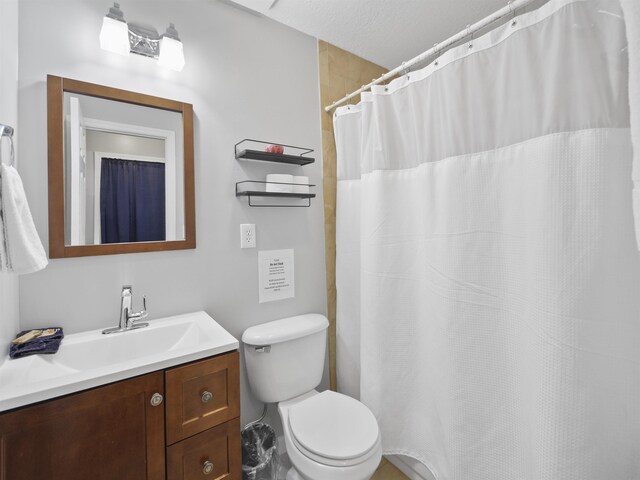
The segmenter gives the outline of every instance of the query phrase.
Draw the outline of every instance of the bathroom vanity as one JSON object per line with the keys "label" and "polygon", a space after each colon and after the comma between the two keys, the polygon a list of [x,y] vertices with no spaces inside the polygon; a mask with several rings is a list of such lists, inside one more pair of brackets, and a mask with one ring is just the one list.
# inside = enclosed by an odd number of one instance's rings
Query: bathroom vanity
{"label": "bathroom vanity", "polygon": [[[96,332],[72,335],[65,339],[59,353],[46,359],[40,356],[5,362],[0,366],[0,379],[11,383],[12,375],[6,370],[40,364],[37,360],[51,363],[51,376],[55,371],[55,363],[64,370],[57,379],[58,389],[50,388],[57,378],[35,379],[17,400],[7,392],[6,383],[0,383],[0,406],[23,401],[37,393],[37,387],[57,397],[0,413],[0,479],[29,480],[44,478],[51,480],[188,480],[192,479],[241,480],[239,381],[239,357],[236,340],[203,312],[198,313],[161,320],[146,329],[119,334],[98,336]],[[127,356],[126,347],[131,348],[130,355],[135,355],[134,343],[145,345],[155,335],[156,343],[168,329],[172,331],[174,345],[161,352],[152,352],[135,360],[125,358],[119,365],[101,366],[99,357],[107,351]],[[78,390],[87,372],[93,372],[94,382],[112,378],[111,370],[124,371],[130,377],[91,388]],[[85,356],[86,371],[69,372],[76,350],[88,353],[87,346],[96,352],[96,357]],[[56,394],[67,388],[76,391],[60,397]]]}

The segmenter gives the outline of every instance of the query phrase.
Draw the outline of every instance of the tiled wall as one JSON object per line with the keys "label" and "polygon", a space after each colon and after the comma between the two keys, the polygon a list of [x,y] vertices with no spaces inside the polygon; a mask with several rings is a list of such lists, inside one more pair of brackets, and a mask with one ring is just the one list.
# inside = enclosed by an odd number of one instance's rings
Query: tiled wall
{"label": "tiled wall", "polygon": [[[319,65],[322,125],[323,172],[325,238],[327,297],[328,301],[330,360],[330,377],[332,390],[336,388],[336,350],[336,299],[335,266],[336,250],[335,235],[336,187],[336,153],[333,130],[332,112],[325,112],[324,107],[367,84],[388,71],[383,68],[348,52],[323,41],[319,41]],[[351,99],[350,103],[358,103],[359,96]]]}

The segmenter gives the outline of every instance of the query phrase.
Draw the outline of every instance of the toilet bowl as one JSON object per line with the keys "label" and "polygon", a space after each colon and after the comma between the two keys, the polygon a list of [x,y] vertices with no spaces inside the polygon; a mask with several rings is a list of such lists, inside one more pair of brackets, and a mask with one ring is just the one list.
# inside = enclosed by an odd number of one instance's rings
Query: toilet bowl
{"label": "toilet bowl", "polygon": [[[378,426],[375,418],[367,407],[350,397],[331,391],[319,393],[315,390],[297,398],[279,403],[278,409],[283,425],[285,444],[290,459],[300,478],[306,480],[367,480],[371,478],[381,460],[381,444]],[[292,473],[288,480],[297,479]]]}
{"label": "toilet bowl", "polygon": [[252,391],[257,398],[264,402],[278,402],[278,411],[282,422],[286,449],[293,467],[287,475],[287,480],[369,480],[380,462],[382,449],[378,425],[374,415],[364,404],[348,396],[330,391],[319,392],[315,389],[321,381],[326,351],[326,332],[328,325],[327,318],[316,313],[283,319],[252,327],[243,334],[245,361]]}

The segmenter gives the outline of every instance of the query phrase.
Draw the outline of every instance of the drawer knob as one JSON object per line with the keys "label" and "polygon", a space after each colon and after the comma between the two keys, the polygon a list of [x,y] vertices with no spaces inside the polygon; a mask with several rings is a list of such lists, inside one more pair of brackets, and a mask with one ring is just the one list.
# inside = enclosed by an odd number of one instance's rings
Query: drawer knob
{"label": "drawer knob", "polygon": [[206,391],[204,392],[203,393],[201,399],[203,403],[207,403],[213,398],[213,394],[211,392],[207,391]]}
{"label": "drawer knob", "polygon": [[208,475],[212,473],[214,469],[214,467],[213,463],[207,460],[203,464],[203,474]]}
{"label": "drawer knob", "polygon": [[159,393],[154,393],[154,394],[151,398],[150,402],[153,407],[156,407],[162,404],[163,400],[163,396]]}

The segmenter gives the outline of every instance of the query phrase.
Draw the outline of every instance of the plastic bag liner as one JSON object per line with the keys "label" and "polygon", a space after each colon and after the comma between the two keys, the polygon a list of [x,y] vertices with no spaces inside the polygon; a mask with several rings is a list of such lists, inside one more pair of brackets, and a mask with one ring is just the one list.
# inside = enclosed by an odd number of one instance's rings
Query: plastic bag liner
{"label": "plastic bag liner", "polygon": [[275,432],[271,426],[263,423],[255,423],[247,426],[241,432],[243,480],[276,480],[278,468],[277,439]]}

